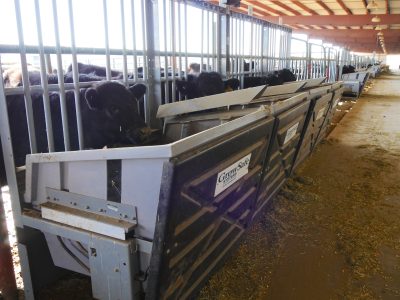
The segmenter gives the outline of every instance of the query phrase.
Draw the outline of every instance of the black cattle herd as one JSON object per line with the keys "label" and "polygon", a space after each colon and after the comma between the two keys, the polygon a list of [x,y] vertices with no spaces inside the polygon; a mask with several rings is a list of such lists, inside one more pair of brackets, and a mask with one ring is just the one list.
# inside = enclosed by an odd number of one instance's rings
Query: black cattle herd
{"label": "black cattle herd", "polygon": [[[126,87],[118,81],[106,81],[106,68],[98,66],[78,63],[78,72],[79,82],[96,82],[85,88],[80,88],[78,101],[82,119],[82,130],[85,149],[98,149],[126,145],[142,145],[148,137],[150,131],[140,114],[138,106],[146,92],[146,85],[139,83]],[[192,64],[187,76],[176,80],[176,91],[182,98],[191,99],[236,90],[240,87],[240,81],[235,78],[224,80],[218,72],[201,72],[196,64]],[[10,95],[6,97],[15,163],[16,167],[24,165],[26,156],[30,152],[29,136],[24,95]],[[37,146],[37,152],[48,152],[43,96],[42,92],[32,92],[31,96]],[[55,151],[64,151],[63,125],[59,92],[49,92],[50,107]],[[277,85],[296,80],[296,76],[288,69],[271,72],[265,76],[243,76],[243,89],[262,85]],[[64,93],[69,136],[70,150],[79,150],[78,134],[74,90],[69,90]],[[22,86],[22,77],[20,69],[11,69],[4,73],[3,79],[6,87]],[[30,85],[41,85],[40,70],[28,68],[29,80]],[[2,148],[0,146],[0,184],[4,186],[6,182]],[[73,73],[70,65],[63,77],[65,83],[73,83]],[[58,84],[58,74],[47,74],[48,84]],[[111,74],[112,80],[123,79],[122,72],[112,70]],[[351,65],[343,67],[343,73],[354,71]],[[143,68],[138,68],[138,78],[143,78]],[[128,76],[132,79],[133,75]]]}

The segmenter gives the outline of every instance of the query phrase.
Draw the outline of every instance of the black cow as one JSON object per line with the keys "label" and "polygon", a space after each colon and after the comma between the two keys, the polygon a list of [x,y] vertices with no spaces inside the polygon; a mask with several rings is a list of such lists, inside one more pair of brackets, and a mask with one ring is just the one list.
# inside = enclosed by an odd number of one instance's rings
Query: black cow
{"label": "black cow", "polygon": [[355,67],[351,65],[344,65],[342,69],[342,74],[356,73],[355,72]]}
{"label": "black cow", "polygon": [[296,76],[288,69],[282,69],[282,70],[270,72],[265,76],[258,76],[260,77],[252,76],[244,77],[243,86],[245,88],[254,87],[262,85],[266,85],[273,86],[282,84],[286,82],[296,81]]}
{"label": "black cow", "polygon": [[[13,69],[8,72],[7,77],[3,79],[6,85],[7,83],[7,87],[15,87],[22,86],[22,76],[21,69]],[[80,82],[101,81],[105,80],[105,77],[100,76],[91,73],[87,74],[78,74],[78,81]],[[32,86],[37,85],[41,85],[41,76],[39,70],[28,71],[29,83]],[[58,74],[46,74],[48,84],[58,84]],[[72,72],[67,72],[63,77],[65,83],[73,83],[73,76]],[[12,84],[9,82],[10,78],[13,78]],[[117,78],[112,78],[115,79]]]}
{"label": "black cow", "polygon": [[[81,74],[89,74],[101,77],[106,77],[107,72],[105,67],[97,66],[98,65],[85,64],[77,62],[78,69],[78,73]],[[116,78],[117,79],[121,79],[122,77],[122,72],[114,70],[111,70],[111,76]],[[67,73],[72,73],[72,65],[70,65],[67,69]]]}
{"label": "black cow", "polygon": [[222,93],[226,91],[230,91],[235,90],[239,87],[239,82],[237,79],[233,78],[223,81],[221,75],[216,72],[201,72],[198,76],[188,75],[187,80],[177,80],[176,83],[178,92],[180,92],[182,96],[186,97],[190,99],[212,95]]}
{"label": "black cow", "polygon": [[[146,91],[146,86],[142,84],[136,84],[128,89],[123,85],[117,82],[99,82],[88,88],[80,89],[79,103],[81,111],[84,142],[84,149],[98,149],[106,146],[111,147],[123,145],[139,145],[148,137],[149,131],[144,121],[139,115],[137,109],[137,102],[142,98]],[[16,166],[24,166],[26,154],[30,153],[24,97],[20,95],[7,97],[7,103],[15,162]],[[32,99],[33,113],[38,152],[48,152],[43,102],[42,94],[32,93]],[[58,93],[49,92],[55,151],[64,151],[60,98]],[[66,91],[66,101],[71,150],[79,149],[74,95],[74,91]],[[0,183],[5,184],[4,171],[4,166],[0,166]],[[4,160],[1,149],[0,160]]]}
{"label": "black cow", "polygon": [[285,68],[283,69],[278,71],[278,76],[285,84],[285,82],[289,82],[296,81],[297,80],[296,75],[290,70]]}

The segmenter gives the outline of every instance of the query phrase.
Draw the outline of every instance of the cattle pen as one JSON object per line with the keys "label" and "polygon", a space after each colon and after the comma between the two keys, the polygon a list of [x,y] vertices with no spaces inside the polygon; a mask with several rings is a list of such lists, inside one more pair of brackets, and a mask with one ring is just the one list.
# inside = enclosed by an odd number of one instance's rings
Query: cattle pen
{"label": "cattle pen", "polygon": [[[342,18],[346,28],[329,27],[326,39],[315,33],[323,21],[313,14],[321,9],[334,19],[338,10],[353,14],[343,1],[292,1],[90,0],[14,0],[1,2],[0,18],[11,28],[0,35],[0,242],[0,299],[69,299],[73,297],[85,299],[306,299],[342,296],[350,299],[365,295],[371,298],[398,296],[399,271],[391,268],[388,272],[393,280],[372,277],[379,264],[370,252],[381,253],[383,264],[398,264],[397,222],[391,225],[372,213],[377,202],[393,209],[387,220],[398,218],[399,187],[394,178],[398,175],[399,118],[398,73],[388,73],[387,52],[398,53],[389,43],[399,38],[390,34],[400,22],[400,7],[390,1],[391,9],[383,15],[390,21],[385,29],[365,28],[374,33],[372,49],[364,50],[355,43],[342,40],[332,32],[359,30]],[[372,1],[359,1],[360,9],[370,14],[376,9]],[[314,262],[314,256],[327,256],[332,263]],[[382,177],[382,188],[374,184],[372,172]],[[315,248],[301,242],[301,236],[318,243]],[[292,24],[290,17],[297,22],[315,17],[315,23]],[[349,178],[350,185],[339,175],[337,170]],[[7,229],[16,231],[9,241]],[[292,261],[302,252],[305,258]],[[315,279],[316,289],[308,288]],[[328,249],[341,256],[336,259]],[[284,277],[300,283],[285,282]],[[288,5],[297,5],[300,13]],[[301,271],[309,265],[311,272]]]}

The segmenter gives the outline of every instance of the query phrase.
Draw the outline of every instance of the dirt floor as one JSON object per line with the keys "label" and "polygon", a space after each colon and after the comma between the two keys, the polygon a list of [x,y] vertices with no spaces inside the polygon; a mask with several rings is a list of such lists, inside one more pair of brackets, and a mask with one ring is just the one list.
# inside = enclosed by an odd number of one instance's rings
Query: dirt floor
{"label": "dirt floor", "polygon": [[382,75],[374,81],[368,92],[354,103],[350,101],[344,102],[336,116],[336,122],[348,112],[328,137],[300,168],[294,178],[290,179],[259,221],[254,225],[236,253],[201,292],[200,299],[400,299],[400,109],[400,74]]}

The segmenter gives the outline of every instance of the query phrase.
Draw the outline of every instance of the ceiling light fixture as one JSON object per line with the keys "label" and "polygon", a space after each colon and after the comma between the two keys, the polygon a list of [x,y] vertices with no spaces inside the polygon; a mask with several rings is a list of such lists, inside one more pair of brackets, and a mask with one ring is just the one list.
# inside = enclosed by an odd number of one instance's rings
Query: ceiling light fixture
{"label": "ceiling light fixture", "polygon": [[381,22],[381,19],[377,16],[374,17],[370,20],[375,23]]}
{"label": "ceiling light fixture", "polygon": [[369,2],[366,8],[369,9],[374,9],[378,8],[378,6],[376,2],[374,1],[376,0],[371,0],[373,1]]}
{"label": "ceiling light fixture", "polygon": [[380,31],[381,29],[381,27],[379,25],[375,27],[375,30]]}

